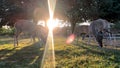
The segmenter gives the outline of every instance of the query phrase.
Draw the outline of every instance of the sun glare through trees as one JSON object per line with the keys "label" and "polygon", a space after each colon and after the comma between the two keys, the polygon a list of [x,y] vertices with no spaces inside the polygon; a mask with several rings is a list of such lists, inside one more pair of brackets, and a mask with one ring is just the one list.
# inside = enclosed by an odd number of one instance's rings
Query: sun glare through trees
{"label": "sun glare through trees", "polygon": [[53,19],[54,11],[56,3],[56,0],[48,0],[49,13],[50,17],[50,18],[47,23],[48,23],[47,26],[48,24],[49,31],[47,40],[45,48],[43,57],[42,61],[41,68],[55,68],[55,57],[54,48],[54,44],[53,31],[52,32],[53,28],[57,25],[55,25],[55,21]]}

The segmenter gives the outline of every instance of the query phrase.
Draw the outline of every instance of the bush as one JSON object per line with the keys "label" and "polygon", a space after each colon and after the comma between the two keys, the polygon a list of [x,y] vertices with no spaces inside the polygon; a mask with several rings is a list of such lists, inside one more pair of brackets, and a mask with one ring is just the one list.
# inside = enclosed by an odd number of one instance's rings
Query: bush
{"label": "bush", "polygon": [[0,28],[0,35],[14,35],[14,28],[4,29],[6,28]]}

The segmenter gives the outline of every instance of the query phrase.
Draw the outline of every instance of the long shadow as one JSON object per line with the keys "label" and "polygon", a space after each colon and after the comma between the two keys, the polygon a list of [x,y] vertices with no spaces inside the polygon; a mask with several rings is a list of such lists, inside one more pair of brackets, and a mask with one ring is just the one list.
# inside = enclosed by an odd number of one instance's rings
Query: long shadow
{"label": "long shadow", "polygon": [[11,39],[7,40],[3,40],[5,41],[1,40],[0,41],[0,45],[2,45],[7,43],[11,44],[9,43],[13,43],[13,40]]}
{"label": "long shadow", "polygon": [[64,58],[68,58],[72,57],[68,55],[70,52],[70,50],[57,50],[59,51],[55,51],[56,58],[58,56],[59,57]]}
{"label": "long shadow", "polygon": [[[5,68],[40,68],[41,64],[41,62],[43,54],[43,50],[40,49],[41,47],[38,42],[36,43],[35,43],[31,45],[25,47],[19,50],[16,50],[14,54],[11,55],[4,59],[1,59],[0,62],[0,67]],[[7,52],[10,50],[1,50],[2,53],[4,51]],[[11,50],[9,51],[13,51],[15,50]]]}
{"label": "long shadow", "polygon": [[2,58],[6,56],[6,54],[11,53],[15,50],[13,49],[4,49],[0,50],[0,62]]}
{"label": "long shadow", "polygon": [[[87,50],[82,53],[85,54],[94,54],[100,56],[104,56],[104,60],[108,60],[115,63],[120,64],[120,59],[119,61],[120,55],[120,50],[118,50],[110,48],[101,48],[97,46],[93,45],[88,45],[85,43],[81,43],[84,45],[79,45],[80,48],[83,47],[81,48],[85,49]],[[111,58],[111,56],[113,56],[114,54],[114,57]]]}

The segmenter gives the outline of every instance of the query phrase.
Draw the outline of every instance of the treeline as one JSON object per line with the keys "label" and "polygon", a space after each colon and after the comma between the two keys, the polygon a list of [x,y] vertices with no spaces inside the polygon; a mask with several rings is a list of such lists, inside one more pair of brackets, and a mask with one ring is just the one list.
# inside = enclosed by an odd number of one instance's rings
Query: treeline
{"label": "treeline", "polygon": [[[70,21],[70,22],[72,26],[73,27],[74,27],[76,23],[81,22],[88,20],[94,20],[100,18],[106,19],[107,20],[116,24],[120,24],[118,23],[120,19],[119,15],[120,17],[120,0],[57,0],[57,2],[55,12],[55,16],[53,17],[57,17],[57,18],[66,20]],[[49,18],[48,9],[47,0],[0,0],[0,19],[1,17],[0,28],[3,25],[7,24],[13,26],[14,22],[18,19],[31,19],[36,20],[36,18],[38,19],[42,19],[45,20]],[[38,8],[39,8],[39,13],[37,13],[37,15],[34,15],[35,9]],[[37,17],[35,16],[39,16]]]}

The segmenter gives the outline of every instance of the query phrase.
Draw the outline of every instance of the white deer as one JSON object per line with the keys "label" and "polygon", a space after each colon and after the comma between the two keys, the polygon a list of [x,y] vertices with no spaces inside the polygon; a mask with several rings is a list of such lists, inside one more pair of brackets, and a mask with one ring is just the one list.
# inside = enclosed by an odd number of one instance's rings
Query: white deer
{"label": "white deer", "polygon": [[16,43],[18,47],[18,36],[19,36],[21,32],[26,33],[27,33],[32,37],[34,42],[35,42],[35,37],[37,36],[40,41],[41,39],[42,43],[45,43],[46,41],[47,36],[47,32],[45,32],[45,28],[43,27],[39,27],[34,23],[29,20],[18,20],[14,25],[15,29],[14,40],[14,46],[16,46]]}

